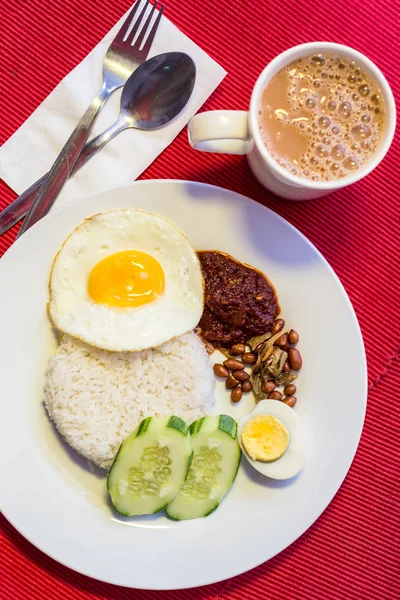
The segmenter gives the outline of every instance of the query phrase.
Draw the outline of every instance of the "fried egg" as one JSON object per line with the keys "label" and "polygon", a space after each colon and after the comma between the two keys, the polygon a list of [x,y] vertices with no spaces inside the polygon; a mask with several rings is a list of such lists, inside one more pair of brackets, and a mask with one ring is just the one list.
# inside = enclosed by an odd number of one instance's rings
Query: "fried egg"
{"label": "fried egg", "polygon": [[50,296],[48,310],[50,318],[56,329],[99,348],[114,351],[138,351],[158,346],[193,329],[197,325],[203,310],[203,280],[199,261],[196,252],[182,232],[170,222],[153,213],[125,208],[95,215],[77,227],[65,241],[53,262],[49,284]]}
{"label": "fried egg", "polygon": [[301,419],[294,410],[282,402],[275,400],[263,400],[257,404],[254,410],[240,420],[238,428],[238,439],[244,455],[250,464],[257,470],[264,475],[272,478],[281,480],[290,478],[298,474],[304,466],[306,455],[306,439]]}

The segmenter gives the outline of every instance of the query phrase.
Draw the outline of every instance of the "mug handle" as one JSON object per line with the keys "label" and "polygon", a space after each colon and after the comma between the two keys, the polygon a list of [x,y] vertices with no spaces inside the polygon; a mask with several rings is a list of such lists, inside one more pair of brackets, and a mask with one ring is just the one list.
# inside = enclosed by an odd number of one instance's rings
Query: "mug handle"
{"label": "mug handle", "polygon": [[202,112],[196,115],[189,121],[188,128],[188,137],[190,146],[200,151],[233,154],[246,154],[250,151],[252,146],[248,124],[248,111],[221,110]]}

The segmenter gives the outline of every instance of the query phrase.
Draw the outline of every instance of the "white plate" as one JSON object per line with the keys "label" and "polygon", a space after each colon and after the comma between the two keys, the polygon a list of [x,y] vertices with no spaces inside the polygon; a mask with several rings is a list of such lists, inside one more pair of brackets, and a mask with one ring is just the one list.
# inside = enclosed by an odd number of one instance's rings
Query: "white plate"
{"label": "white plate", "polygon": [[[0,495],[3,514],[27,539],[51,557],[77,571],[103,581],[136,588],[161,589],[187,588],[216,582],[244,572],[273,557],[304,533],[332,500],[350,467],[361,434],[366,404],[366,362],[360,330],[347,295],[329,265],[307,239],[282,218],[252,200],[223,189],[197,183],[159,180],[139,183],[91,195],[47,216],[17,241],[0,261],[0,358],[1,372],[0,461],[2,477]],[[63,240],[83,220],[96,212],[125,207],[141,208],[161,214],[177,223],[198,249],[220,249],[264,271],[276,286],[284,318],[299,331],[304,366],[299,379],[297,411],[305,425],[309,453],[304,469],[295,479],[282,482],[265,479],[243,461],[235,484],[218,509],[207,518],[178,523],[161,516],[124,519],[116,517],[108,506],[105,479],[87,469],[84,461],[66,447],[49,423],[40,400],[46,364],[55,347],[55,339],[46,316],[47,287],[50,265]],[[238,417],[252,406],[250,395],[238,405],[232,405],[220,381],[217,386],[217,410]]]}

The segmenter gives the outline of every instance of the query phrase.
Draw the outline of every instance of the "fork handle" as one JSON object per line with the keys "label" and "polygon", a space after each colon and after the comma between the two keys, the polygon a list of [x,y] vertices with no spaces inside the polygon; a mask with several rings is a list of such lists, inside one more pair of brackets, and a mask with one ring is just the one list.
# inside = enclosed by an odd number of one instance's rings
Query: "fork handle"
{"label": "fork handle", "polygon": [[[0,213],[0,236],[4,233],[26,215],[33,203],[37,194],[45,180],[48,174],[45,174],[19,196]],[[72,171],[71,176],[79,170],[100,150],[114,137],[129,126],[122,121],[117,121],[115,124],[93,139],[85,145]]]}
{"label": "fork handle", "polygon": [[94,99],[61,151],[58,157],[50,170],[27,215],[21,227],[17,237],[21,235],[31,226],[47,214],[72,171],[79,156],[88,138],[95,120],[105,101],[112,91],[103,84],[99,93]]}
{"label": "fork handle", "polygon": [[0,236],[4,233],[25,216],[32,205],[39,190],[46,178],[47,174],[45,174],[19,196],[0,213]]}

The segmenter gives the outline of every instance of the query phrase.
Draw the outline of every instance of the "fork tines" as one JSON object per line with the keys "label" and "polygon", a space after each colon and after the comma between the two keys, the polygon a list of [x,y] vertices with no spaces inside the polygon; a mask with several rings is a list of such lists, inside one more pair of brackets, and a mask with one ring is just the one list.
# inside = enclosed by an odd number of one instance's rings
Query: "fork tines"
{"label": "fork tines", "polygon": [[[134,40],[135,41],[134,45],[143,52],[147,52],[149,51],[163,13],[165,5],[161,5],[156,19],[149,33],[143,48],[140,48],[147,33],[149,28],[155,11],[158,5],[158,0],[156,0],[155,4],[151,5],[150,0],[146,0],[141,11],[139,12],[140,7],[142,3],[141,0],[136,0],[136,1],[120,29],[115,39],[116,43],[127,42],[129,37],[132,45]],[[141,29],[140,27],[150,5],[152,7],[145,23]],[[139,30],[140,28],[140,32],[136,40],[135,37]],[[135,18],[138,12],[139,13],[136,19]]]}

